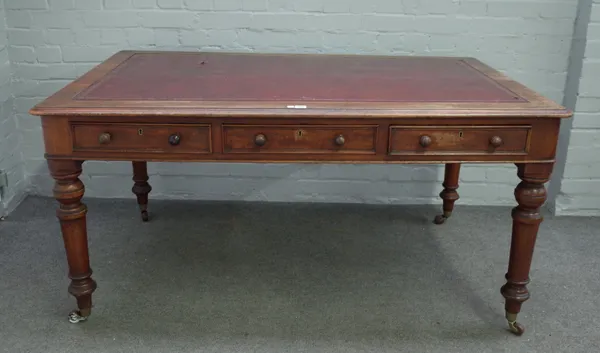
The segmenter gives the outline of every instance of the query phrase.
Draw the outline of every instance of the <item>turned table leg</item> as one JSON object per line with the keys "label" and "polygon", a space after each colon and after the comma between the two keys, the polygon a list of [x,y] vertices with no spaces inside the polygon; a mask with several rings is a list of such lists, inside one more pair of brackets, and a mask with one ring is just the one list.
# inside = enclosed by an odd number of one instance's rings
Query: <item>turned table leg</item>
{"label": "turned table leg", "polygon": [[506,314],[510,330],[517,335],[523,335],[524,327],[516,321],[517,316],[521,309],[522,303],[529,299],[530,295],[527,286],[529,282],[529,274],[534,248],[539,226],[543,219],[539,209],[546,200],[547,194],[544,184],[549,180],[552,170],[553,164],[517,164],[519,178],[522,180],[515,190],[515,197],[519,205],[512,210],[513,225],[509,264],[506,276],[507,283],[502,287],[501,292],[506,300],[505,306]]}
{"label": "turned table leg", "polygon": [[49,160],[48,164],[51,174],[55,180],[55,185],[53,190],[54,196],[59,203],[57,215],[60,221],[69,269],[69,276],[71,280],[68,290],[77,300],[78,309],[69,314],[69,321],[75,323],[86,320],[91,313],[92,303],[92,294],[97,286],[95,281],[91,278],[92,272],[89,261],[86,220],[87,207],[80,201],[84,194],[84,186],[79,177],[82,171],[81,167],[82,161],[60,160]]}
{"label": "turned table leg", "polygon": [[149,178],[147,172],[147,162],[132,162],[134,175],[133,177],[134,185],[131,191],[136,195],[139,208],[141,212],[142,221],[147,222],[149,218],[147,209],[148,203],[148,195],[152,189],[148,182]]}
{"label": "turned table leg", "polygon": [[443,214],[436,216],[434,220],[434,224],[442,224],[451,216],[454,206],[455,201],[459,200],[459,195],[456,190],[458,189],[459,185],[459,176],[461,164],[457,163],[445,164],[445,173],[443,185],[444,189],[439,195],[443,200]]}

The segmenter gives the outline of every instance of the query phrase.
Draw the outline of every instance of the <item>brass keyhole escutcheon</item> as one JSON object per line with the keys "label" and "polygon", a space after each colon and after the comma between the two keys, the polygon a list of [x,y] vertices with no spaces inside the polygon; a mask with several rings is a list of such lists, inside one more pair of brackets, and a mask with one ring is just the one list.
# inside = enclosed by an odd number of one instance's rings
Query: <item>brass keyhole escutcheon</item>
{"label": "brass keyhole escutcheon", "polygon": [[459,138],[462,138],[463,136],[463,131],[460,131],[459,134]]}
{"label": "brass keyhole escutcheon", "polygon": [[143,129],[139,128],[141,129],[138,129],[138,135],[141,136],[143,135]]}
{"label": "brass keyhole escutcheon", "polygon": [[303,138],[304,136],[305,138],[305,134],[306,134],[304,130],[297,130],[295,133],[294,138],[295,140],[299,140]]}

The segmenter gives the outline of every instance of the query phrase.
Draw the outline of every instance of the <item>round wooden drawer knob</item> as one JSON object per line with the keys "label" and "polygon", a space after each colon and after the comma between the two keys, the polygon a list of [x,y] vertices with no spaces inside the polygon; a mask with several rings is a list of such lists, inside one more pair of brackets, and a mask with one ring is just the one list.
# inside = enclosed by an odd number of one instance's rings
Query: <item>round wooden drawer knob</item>
{"label": "round wooden drawer knob", "polygon": [[430,146],[432,142],[432,140],[430,136],[424,135],[423,137],[422,135],[419,142],[422,147],[426,148]]}
{"label": "round wooden drawer knob", "polygon": [[178,133],[176,133],[169,136],[168,141],[170,145],[175,146],[179,145],[181,141],[181,135]]}
{"label": "round wooden drawer knob", "polygon": [[100,144],[106,144],[110,143],[112,137],[111,134],[106,132],[107,133],[104,133],[100,134],[98,140]]}
{"label": "round wooden drawer knob", "polygon": [[335,144],[339,146],[343,146],[345,143],[345,139],[343,135],[340,135],[335,138]]}
{"label": "round wooden drawer knob", "polygon": [[254,141],[257,146],[263,146],[266,144],[267,140],[266,136],[263,134],[257,134]]}
{"label": "round wooden drawer knob", "polygon": [[499,136],[494,136],[490,138],[490,145],[494,147],[495,148],[497,148],[503,145],[503,141],[501,137]]}

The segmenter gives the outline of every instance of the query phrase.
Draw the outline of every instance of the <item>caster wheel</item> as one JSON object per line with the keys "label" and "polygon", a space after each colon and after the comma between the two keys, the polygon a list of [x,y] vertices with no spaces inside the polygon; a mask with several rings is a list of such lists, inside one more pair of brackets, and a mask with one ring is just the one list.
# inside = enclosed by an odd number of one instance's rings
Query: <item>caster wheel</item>
{"label": "caster wheel", "polygon": [[447,219],[448,218],[443,215],[437,215],[434,220],[433,222],[438,225],[445,223],[445,222]]}
{"label": "caster wheel", "polygon": [[68,317],[69,322],[75,324],[81,322],[83,322],[87,320],[87,317],[81,315],[80,311],[76,310],[70,313]]}
{"label": "caster wheel", "polygon": [[525,331],[525,329],[523,325],[517,322],[509,322],[509,330],[514,334],[518,336],[522,336]]}
{"label": "caster wheel", "polygon": [[148,222],[149,220],[149,216],[147,211],[142,211],[141,213],[141,217],[143,222]]}

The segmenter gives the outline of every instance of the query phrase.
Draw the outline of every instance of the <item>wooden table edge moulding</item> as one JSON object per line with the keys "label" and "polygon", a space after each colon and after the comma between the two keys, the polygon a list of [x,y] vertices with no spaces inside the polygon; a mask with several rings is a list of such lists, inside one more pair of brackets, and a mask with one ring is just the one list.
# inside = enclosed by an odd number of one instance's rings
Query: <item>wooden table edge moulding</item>
{"label": "wooden table edge moulding", "polygon": [[69,292],[76,298],[78,309],[68,315],[71,322],[85,321],[91,313],[93,292],[96,288],[89,262],[85,206],[81,201],[85,188],[79,177],[85,160],[132,161],[133,187],[144,221],[148,221],[147,203],[150,190],[146,163],[152,161],[286,163],[445,163],[445,175],[442,193],[443,213],[434,219],[439,225],[449,218],[456,200],[460,166],[464,163],[514,163],[521,181],[514,191],[517,205],[512,212],[512,237],[506,283],[501,289],[510,330],[519,336],[525,330],[516,320],[522,305],[530,296],[527,287],[535,241],[542,218],[540,208],[546,200],[545,184],[550,178],[554,163],[561,119],[571,117],[571,112],[474,58],[299,54],[266,54],[198,52],[120,51],[31,109],[30,114],[41,116],[47,163],[55,181],[54,195],[59,204],[57,215],[60,221],[71,281]]}

